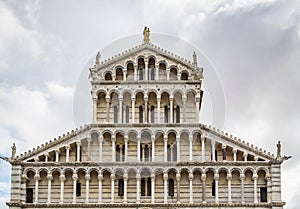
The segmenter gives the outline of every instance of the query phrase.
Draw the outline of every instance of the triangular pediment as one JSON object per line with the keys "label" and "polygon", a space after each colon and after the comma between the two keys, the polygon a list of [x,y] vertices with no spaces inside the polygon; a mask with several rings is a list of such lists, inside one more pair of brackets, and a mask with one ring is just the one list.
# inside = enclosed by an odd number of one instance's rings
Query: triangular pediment
{"label": "triangular pediment", "polygon": [[150,44],[142,44],[134,47],[130,49],[124,51],[106,60],[102,61],[98,64],[96,64],[92,70],[95,70],[100,77],[100,80],[104,79],[104,74],[108,71],[114,72],[117,67],[126,68],[127,64],[131,62],[133,63],[137,63],[137,59],[140,57],[147,59],[151,57],[155,57],[157,62],[157,63],[162,62],[166,63],[168,68],[175,66],[182,71],[188,71],[193,78],[193,80],[199,80],[203,78],[203,69],[194,64],[189,60],[174,53],[160,47],[156,45],[148,43]]}

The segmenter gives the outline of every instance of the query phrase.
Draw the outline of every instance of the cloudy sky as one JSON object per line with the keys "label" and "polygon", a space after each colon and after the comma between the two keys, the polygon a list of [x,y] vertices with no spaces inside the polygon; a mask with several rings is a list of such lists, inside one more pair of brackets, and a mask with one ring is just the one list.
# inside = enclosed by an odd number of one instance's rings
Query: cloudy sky
{"label": "cloudy sky", "polygon": [[[144,26],[150,26],[151,32],[171,35],[187,41],[202,51],[209,59],[220,82],[226,105],[222,105],[225,115],[225,121],[221,128],[227,132],[274,153],[277,141],[281,139],[283,154],[292,155],[292,159],[284,163],[282,179],[283,200],[287,202],[286,209],[300,209],[300,194],[300,156],[299,151],[300,141],[300,99],[298,91],[300,90],[300,30],[300,2],[280,0],[237,0],[177,1],[173,0],[155,1],[60,1],[56,0],[28,1],[0,0],[0,137],[1,141],[0,155],[9,156],[12,143],[16,143],[19,154],[78,126],[74,121],[73,112],[73,98],[78,79],[89,60],[100,50],[112,42],[124,37],[141,34]],[[7,171],[11,166],[0,160],[0,209],[8,208],[5,204],[9,199],[10,175]],[[210,123],[208,107],[202,107],[203,123]],[[209,95],[205,93],[206,99],[204,104],[208,104]],[[204,70],[204,76],[210,77]],[[206,86],[212,85],[206,82]]]}

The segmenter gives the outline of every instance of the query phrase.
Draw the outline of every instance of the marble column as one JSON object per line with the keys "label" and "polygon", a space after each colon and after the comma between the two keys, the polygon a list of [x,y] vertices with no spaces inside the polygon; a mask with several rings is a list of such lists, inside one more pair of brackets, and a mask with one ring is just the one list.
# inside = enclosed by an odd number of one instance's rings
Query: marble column
{"label": "marble column", "polygon": [[119,110],[118,114],[119,112],[118,119],[118,123],[121,124],[122,124],[123,119],[122,121],[123,117],[122,119],[123,107],[123,98],[119,98],[118,101],[119,99]]}
{"label": "marble column", "polygon": [[215,174],[214,176],[215,184],[215,203],[217,203],[218,205],[219,201],[219,195],[218,186],[219,174]]}
{"label": "marble column", "polygon": [[155,137],[153,134],[152,138],[151,142],[152,140],[152,150],[151,148],[152,154],[152,162],[155,162]]}
{"label": "marble column", "polygon": [[253,174],[254,188],[254,203],[258,203],[257,192],[257,181],[258,175],[257,174]]}
{"label": "marble column", "polygon": [[167,68],[166,71],[167,77],[167,81],[171,80],[170,79],[170,68]]}
{"label": "marble column", "polygon": [[47,178],[48,184],[47,199],[47,204],[50,204],[51,202],[51,191],[52,193],[51,188],[51,183],[53,179],[52,175],[49,173],[48,172]]}
{"label": "marble column", "polygon": [[205,205],[206,201],[206,174],[201,174],[202,186],[202,203],[204,203]]}
{"label": "marble column", "polygon": [[103,144],[103,137],[101,134],[98,139],[99,143],[99,162],[102,162],[102,158]]}
{"label": "marble column", "polygon": [[59,162],[59,155],[60,151],[59,150],[55,150],[55,162]]}
{"label": "marble column", "polygon": [[122,69],[123,73],[123,80],[126,81],[127,73],[127,69],[125,68]]}
{"label": "marble column", "polygon": [[46,153],[45,156],[45,162],[48,162],[49,158],[49,153]]}
{"label": "marble column", "polygon": [[193,202],[193,175],[191,172],[189,175],[189,189],[190,195],[189,193],[190,197],[189,203],[192,204]]}
{"label": "marble column", "polygon": [[64,185],[65,179],[66,181],[65,175],[61,174],[59,177],[60,181],[60,203],[63,203],[64,197]]}
{"label": "marble column", "polygon": [[131,102],[132,112],[132,118],[131,116],[132,120],[132,123],[135,123],[135,98],[131,98]]}
{"label": "marble column", "polygon": [[93,123],[96,123],[97,119],[97,99],[96,95],[94,96],[93,94]]}
{"label": "marble column", "polygon": [[87,139],[87,161],[91,161],[91,136],[88,136]]}
{"label": "marble column", "polygon": [[103,176],[104,175],[100,174],[98,176],[98,203],[101,203],[102,201],[102,186]]}
{"label": "marble column", "polygon": [[116,162],[116,152],[115,154],[116,149],[115,142],[116,142],[116,138],[112,136],[111,138],[112,144],[112,162]]}
{"label": "marble column", "polygon": [[149,76],[147,75],[149,74],[148,71],[148,60],[144,60],[145,64],[145,80],[147,81]]}
{"label": "marble column", "polygon": [[157,99],[157,122],[159,125],[161,121],[160,114],[160,107],[161,99],[159,96]]}
{"label": "marble column", "polygon": [[170,123],[172,124],[174,122],[173,119],[174,108],[173,107],[173,102],[174,98],[171,97],[170,100]]}
{"label": "marble column", "polygon": [[177,162],[180,162],[180,136],[176,136],[176,140],[177,154]]}
{"label": "marble column", "polygon": [[134,64],[134,81],[137,81],[137,64]]}
{"label": "marble column", "polygon": [[244,185],[245,175],[244,174],[240,174],[241,188],[241,202],[244,203],[245,203],[244,193],[245,193],[244,189]]}
{"label": "marble column", "polygon": [[164,203],[167,203],[168,191],[168,181],[167,183],[168,179],[168,174],[166,173],[165,172],[163,176],[164,182]]}
{"label": "marble column", "polygon": [[233,159],[235,163],[237,160],[237,149],[233,149]]}
{"label": "marble column", "polygon": [[73,184],[73,199],[72,203],[75,204],[76,202],[76,189],[78,177],[78,175],[74,173],[72,176]]}
{"label": "marble column", "polygon": [[189,161],[193,161],[193,135],[189,135]]}
{"label": "marble column", "polygon": [[148,97],[144,97],[145,106],[144,119],[144,123],[148,123],[149,122],[148,117],[149,119],[148,115],[149,117],[148,110]]}
{"label": "marble column", "polygon": [[155,174],[152,174],[151,177],[151,203],[155,203]]}
{"label": "marble column", "polygon": [[111,180],[111,203],[114,203],[115,187],[115,174],[111,174],[110,176]]}
{"label": "marble column", "polygon": [[215,162],[216,161],[215,156],[215,141],[211,141],[211,143],[212,151],[211,149],[212,161]]}
{"label": "marble column", "polygon": [[89,188],[89,184],[91,177],[90,179],[90,174],[86,174],[85,176],[86,186],[86,196],[85,203],[89,203],[89,192],[90,194]]}
{"label": "marble column", "polygon": [[137,162],[140,162],[140,157],[141,151],[140,147],[141,149],[140,142],[141,144],[141,139],[138,135],[137,140]]}
{"label": "marble column", "polygon": [[205,162],[205,137],[203,136],[201,136],[201,142],[202,148],[201,152],[202,156],[202,162]]}
{"label": "marble column", "polygon": [[186,123],[186,99],[188,98],[184,97],[183,98],[183,122]]}
{"label": "marble column", "polygon": [[247,159],[248,153],[244,153],[243,155],[245,163],[246,161],[247,163]]}
{"label": "marble column", "polygon": [[128,137],[129,136],[125,135],[125,140],[124,138],[125,143],[125,147],[124,160],[126,163],[128,160]]}
{"label": "marble column", "polygon": [[66,151],[66,162],[69,162],[69,155],[70,149],[70,145],[66,145],[65,147]]}
{"label": "marble column", "polygon": [[159,64],[155,64],[155,69],[156,73],[155,80],[158,81],[159,79]]}
{"label": "marble column", "polygon": [[164,137],[164,162],[167,162],[167,143],[168,139],[166,135]]}
{"label": "marble column", "polygon": [[127,189],[128,179],[128,175],[126,174],[123,175],[124,185],[124,198],[123,203],[127,203]]}
{"label": "marble column", "polygon": [[34,203],[38,203],[39,189],[39,180],[41,179],[39,174],[35,174],[34,178],[35,180],[35,198]]}
{"label": "marble column", "polygon": [[108,95],[106,98],[106,122],[109,123],[110,121],[110,98]]}
{"label": "marble column", "polygon": [[140,174],[137,174],[136,177],[136,187],[137,185],[136,192],[136,199],[137,197],[136,202],[139,203],[140,203],[140,184],[141,178]]}
{"label": "marble column", "polygon": [[142,144],[142,162],[145,162],[145,144]]}
{"label": "marble column", "polygon": [[180,203],[180,181],[181,177],[180,173],[177,173],[176,175],[177,189],[177,203]]}
{"label": "marble column", "polygon": [[227,175],[228,190],[228,202],[229,204],[232,203],[231,192],[231,184],[232,176],[229,172]]}

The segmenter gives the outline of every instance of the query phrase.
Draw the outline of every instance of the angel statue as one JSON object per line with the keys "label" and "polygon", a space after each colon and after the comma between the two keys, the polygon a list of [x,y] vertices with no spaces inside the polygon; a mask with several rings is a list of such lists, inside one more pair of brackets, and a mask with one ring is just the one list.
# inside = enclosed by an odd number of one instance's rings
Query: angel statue
{"label": "angel statue", "polygon": [[144,37],[143,42],[147,44],[150,42],[150,29],[145,26],[143,33]]}

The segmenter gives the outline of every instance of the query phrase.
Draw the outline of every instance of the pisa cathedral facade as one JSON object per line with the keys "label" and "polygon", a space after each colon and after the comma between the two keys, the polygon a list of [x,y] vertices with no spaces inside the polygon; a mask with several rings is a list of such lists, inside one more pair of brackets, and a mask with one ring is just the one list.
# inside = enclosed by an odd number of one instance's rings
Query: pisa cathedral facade
{"label": "pisa cathedral facade", "polygon": [[93,122],[89,124],[67,133],[18,156],[12,156],[9,160],[12,166],[11,183],[11,199],[7,204],[10,209],[37,208],[207,208],[231,208],[282,209],[285,203],[281,199],[281,164],[285,158],[281,156],[279,143],[276,156],[212,127],[199,123],[199,115],[203,93],[201,89],[203,77],[203,69],[198,66],[196,53],[191,55],[193,61],[189,61],[150,43],[146,32],[144,43],[104,61],[100,61],[101,55],[97,54],[95,64],[90,70],[90,77],[93,106]]}

